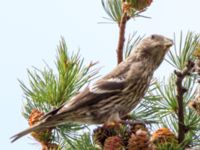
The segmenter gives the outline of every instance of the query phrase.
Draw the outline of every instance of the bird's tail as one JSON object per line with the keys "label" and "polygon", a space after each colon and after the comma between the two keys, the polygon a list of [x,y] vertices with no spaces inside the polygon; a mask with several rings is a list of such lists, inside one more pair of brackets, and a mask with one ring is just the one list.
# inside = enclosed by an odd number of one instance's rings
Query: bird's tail
{"label": "bird's tail", "polygon": [[41,130],[42,128],[41,129],[41,124],[36,124],[31,127],[29,127],[29,128],[22,131],[18,133],[11,137],[11,141],[12,143],[19,139],[20,138],[32,132],[37,130]]}
{"label": "bird's tail", "polygon": [[[62,106],[52,111],[41,117],[39,122],[27,129],[22,131],[11,137],[11,141],[12,143],[19,139],[20,138],[34,131],[43,130],[47,128],[54,127],[57,125],[58,125],[63,123],[63,119],[62,118],[66,115],[66,111],[64,114],[64,116],[62,113],[58,113],[57,115],[57,113],[62,107]],[[69,114],[68,116],[70,116]]]}

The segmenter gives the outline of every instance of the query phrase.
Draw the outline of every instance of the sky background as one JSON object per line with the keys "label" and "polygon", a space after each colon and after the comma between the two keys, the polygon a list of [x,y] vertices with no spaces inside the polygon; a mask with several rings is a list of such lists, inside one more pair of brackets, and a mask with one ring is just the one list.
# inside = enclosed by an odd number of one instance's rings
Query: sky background
{"label": "sky background", "polygon": [[[28,127],[27,121],[22,117],[21,112],[23,97],[23,93],[19,86],[17,79],[21,79],[27,83],[26,69],[34,66],[41,69],[44,65],[43,60],[55,69],[54,63],[56,54],[56,48],[62,35],[65,39],[70,52],[76,51],[80,48],[81,55],[85,58],[85,62],[95,61],[99,61],[99,66],[104,66],[99,74],[105,74],[111,70],[116,64],[116,48],[118,36],[118,28],[116,24],[99,24],[98,22],[106,21],[101,17],[107,17],[101,5],[101,0],[81,0],[77,1],[61,0],[0,0],[0,66],[1,70],[0,79],[0,91],[1,107],[0,111],[1,117],[0,134],[1,132],[0,141],[1,149],[12,150],[31,150],[40,149],[40,145],[35,142],[34,140],[27,136],[21,139],[15,143],[11,145],[9,138],[14,134]],[[174,31],[178,35],[182,29],[184,34],[189,30],[199,33],[200,29],[199,12],[200,1],[196,0],[154,0],[150,8],[143,14],[152,18],[151,19],[137,18],[129,22],[127,28],[127,34],[137,31],[138,35],[149,35],[153,33],[158,33],[173,39]],[[166,73],[173,70],[164,62],[155,74],[158,78],[163,78]]]}

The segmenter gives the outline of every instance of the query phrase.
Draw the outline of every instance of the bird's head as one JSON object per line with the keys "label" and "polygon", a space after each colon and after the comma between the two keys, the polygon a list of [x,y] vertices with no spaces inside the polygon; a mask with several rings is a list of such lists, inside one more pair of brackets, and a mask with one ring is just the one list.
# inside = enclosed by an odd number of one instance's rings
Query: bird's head
{"label": "bird's head", "polygon": [[159,65],[162,61],[163,60],[165,55],[169,49],[173,44],[173,42],[172,40],[161,35],[158,35],[154,34],[144,39],[140,42],[136,48],[136,49],[131,52],[131,55],[135,57],[135,56],[139,58],[137,59],[143,59],[147,60],[148,58],[148,61],[151,60],[157,65]]}

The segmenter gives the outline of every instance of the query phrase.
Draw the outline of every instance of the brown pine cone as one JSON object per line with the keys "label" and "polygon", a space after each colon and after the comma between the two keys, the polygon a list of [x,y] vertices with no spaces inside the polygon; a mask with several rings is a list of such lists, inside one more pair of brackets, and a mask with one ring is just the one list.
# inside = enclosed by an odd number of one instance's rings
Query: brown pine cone
{"label": "brown pine cone", "polygon": [[131,129],[132,133],[136,133],[136,131],[140,130],[140,129],[144,131],[148,132],[148,130],[145,125],[146,124],[140,123],[136,123],[138,124],[133,124],[131,127]]}
{"label": "brown pine cone", "polygon": [[153,0],[136,0],[134,6],[133,6],[136,10],[141,11],[145,9],[146,8],[151,5],[152,1]]}
{"label": "brown pine cone", "polygon": [[174,133],[172,132],[167,128],[161,128],[159,129],[152,134],[151,138],[151,142],[153,142],[155,144],[163,144],[169,142],[173,142],[171,141],[176,142],[177,140],[177,139]]}
{"label": "brown pine cone", "polygon": [[105,141],[104,145],[104,149],[102,150],[124,150],[123,142],[122,139],[118,136],[110,136],[112,137],[108,137]]}
{"label": "brown pine cone", "polygon": [[134,134],[134,132],[131,136],[131,137],[128,142],[128,150],[152,150],[151,147],[150,143],[149,145],[149,139],[150,141],[149,135],[147,131],[142,131],[144,130],[140,129]]}
{"label": "brown pine cone", "polygon": [[[41,143],[45,143],[44,142],[46,143],[50,141],[51,139],[51,130],[53,129],[48,128],[47,129],[40,131],[35,131],[31,133],[32,137],[34,137],[34,139]],[[33,109],[29,117],[28,122],[30,126],[32,126],[37,123],[44,114],[44,113],[36,109]]]}
{"label": "brown pine cone", "polygon": [[45,114],[37,109],[33,109],[30,114],[29,117],[28,122],[30,126],[32,126],[39,121],[40,117],[41,117]]}
{"label": "brown pine cone", "polygon": [[189,107],[193,109],[200,115],[200,97],[196,97],[198,98],[195,98],[195,100],[190,101],[188,105],[189,105]]}
{"label": "brown pine cone", "polygon": [[200,58],[200,43],[198,44],[197,45],[194,51],[193,52],[193,56],[199,58]]}
{"label": "brown pine cone", "polygon": [[131,3],[129,2],[123,2],[122,7],[122,11],[129,14],[129,13],[131,10],[133,8]]}
{"label": "brown pine cone", "polygon": [[57,144],[53,143],[43,143],[42,146],[42,150],[58,150],[59,148],[59,146]]}
{"label": "brown pine cone", "polygon": [[111,137],[116,135],[119,133],[117,133],[120,127],[120,123],[114,123],[116,124],[104,125],[95,129],[93,133],[93,139],[95,143],[101,147],[103,147],[105,140],[109,137]]}

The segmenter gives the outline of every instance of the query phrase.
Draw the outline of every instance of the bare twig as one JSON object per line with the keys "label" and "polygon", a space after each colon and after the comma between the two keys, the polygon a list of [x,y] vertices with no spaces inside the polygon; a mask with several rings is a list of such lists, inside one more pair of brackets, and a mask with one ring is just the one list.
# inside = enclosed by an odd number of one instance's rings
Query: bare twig
{"label": "bare twig", "polygon": [[128,5],[125,3],[125,0],[123,0],[122,5],[122,14],[121,19],[119,23],[119,36],[117,50],[117,62],[118,64],[123,61],[123,50],[125,38],[125,32],[126,24],[127,22],[130,18],[127,13],[128,9],[124,6]]}
{"label": "bare twig", "polygon": [[185,68],[181,71],[179,71],[175,70],[174,73],[176,74],[177,78],[176,82],[177,90],[177,94],[176,98],[177,96],[178,108],[178,142],[181,143],[183,142],[185,135],[186,131],[186,127],[184,123],[184,115],[183,96],[186,91],[187,93],[187,89],[184,87],[183,87],[182,83],[184,79],[188,74],[189,76],[192,69],[194,66],[194,62],[190,61],[189,60]]}
{"label": "bare twig", "polygon": [[126,12],[124,13],[123,14],[121,20],[119,24],[119,36],[117,50],[117,60],[118,64],[123,61],[123,50],[125,38],[125,32],[126,22],[127,22],[129,18]]}

